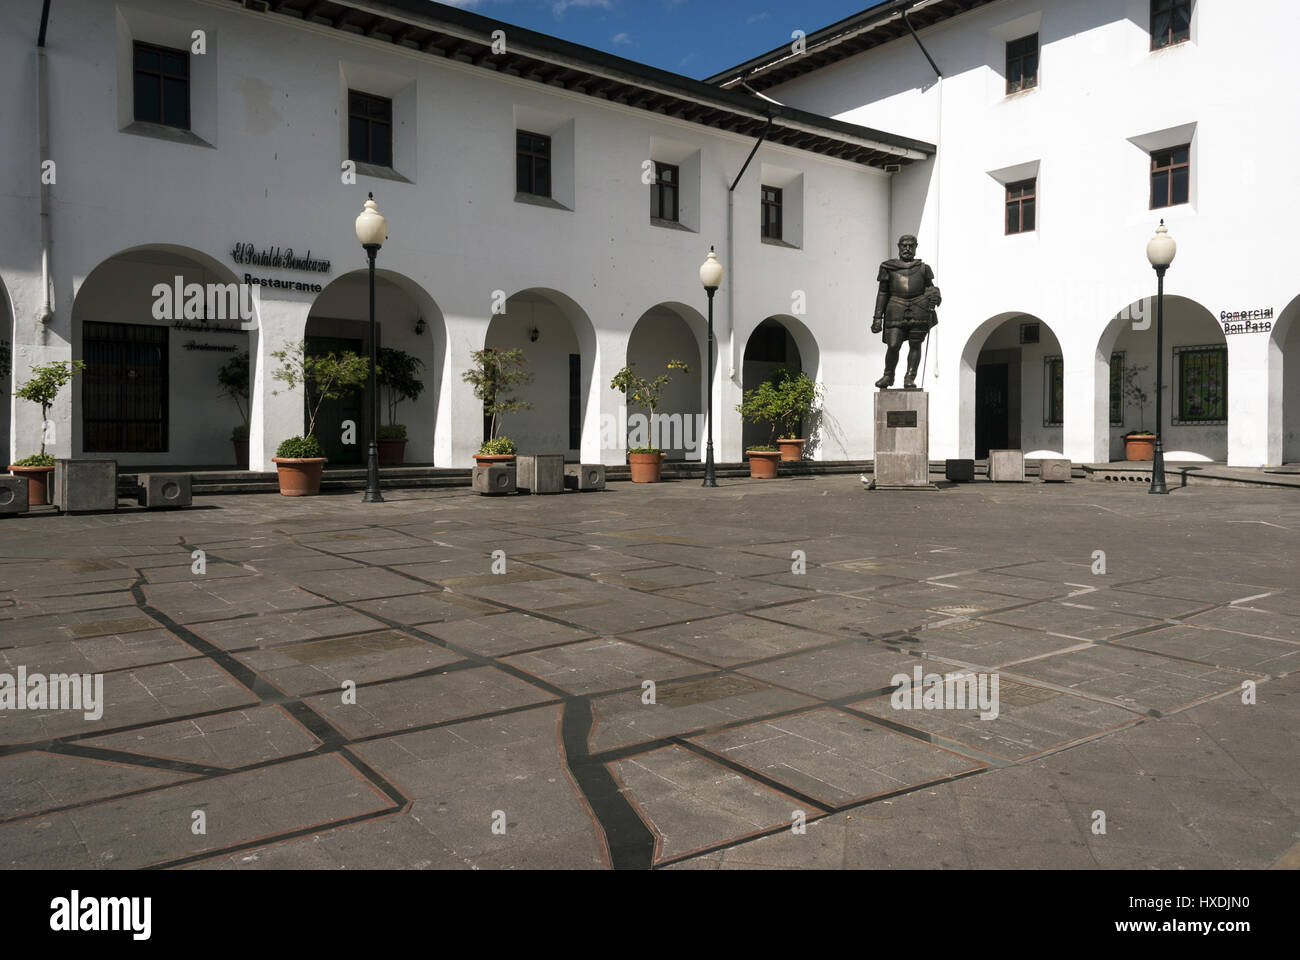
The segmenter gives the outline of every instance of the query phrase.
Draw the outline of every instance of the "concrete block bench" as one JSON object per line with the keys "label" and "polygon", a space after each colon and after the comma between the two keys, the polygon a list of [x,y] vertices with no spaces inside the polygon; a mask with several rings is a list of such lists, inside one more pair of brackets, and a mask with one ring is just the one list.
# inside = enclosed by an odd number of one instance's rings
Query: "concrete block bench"
{"label": "concrete block bench", "polygon": [[52,502],[60,511],[69,513],[90,512],[111,512],[117,509],[117,464],[115,460],[86,459],[56,459],[51,497]]}
{"label": "concrete block bench", "polygon": [[606,485],[605,468],[603,464],[565,464],[564,469],[564,484],[567,489],[582,491],[599,491],[604,490]]}

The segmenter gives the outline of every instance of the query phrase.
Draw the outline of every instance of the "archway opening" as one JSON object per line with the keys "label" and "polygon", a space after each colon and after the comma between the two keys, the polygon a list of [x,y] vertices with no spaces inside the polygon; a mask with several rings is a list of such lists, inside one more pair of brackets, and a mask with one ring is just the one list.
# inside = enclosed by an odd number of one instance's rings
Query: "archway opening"
{"label": "archway opening", "polygon": [[[779,379],[785,370],[794,373],[803,372],[815,381],[819,378],[820,354],[815,338],[804,324],[793,317],[785,315],[774,315],[765,319],[754,328],[746,342],[742,367],[742,390],[746,393],[766,381]],[[772,432],[770,425],[745,422],[742,429],[742,450],[771,442]],[[811,441],[804,449],[805,456],[813,455],[814,445]],[[807,424],[805,430],[812,432]]]}
{"label": "archway opening", "polygon": [[[376,273],[375,299],[376,343],[382,370],[386,351],[397,351],[397,360],[405,359],[422,388],[414,399],[399,400],[381,385],[379,392],[379,428],[398,426],[406,428],[405,464],[432,464],[434,459],[434,432],[441,373],[435,361],[445,332],[441,313],[434,301],[420,286],[401,274],[379,269]],[[313,301],[304,333],[309,355],[348,351],[369,358],[369,283],[367,271],[359,270],[337,277]],[[366,394],[362,387],[337,400],[323,400],[315,429],[331,465],[357,465],[366,460],[365,426]]]}
{"label": "archway opening", "polygon": [[236,429],[245,427],[249,408],[246,396],[237,400],[225,394],[218,377],[222,368],[249,354],[253,304],[231,271],[202,252],[169,245],[151,245],[120,252],[97,265],[77,289],[72,311],[73,359],[86,362],[85,371],[72,381],[72,455],[116,459],[122,467],[174,465],[231,467],[236,461]]}
{"label": "archway opening", "polygon": [[[533,381],[514,390],[514,396],[533,405],[528,409],[503,415],[497,433],[511,438],[521,454],[563,454],[568,462],[578,462],[581,452],[595,356],[595,332],[585,312],[571,298],[550,289],[532,288],[514,294],[506,301],[504,312],[493,316],[485,336],[485,346],[502,350],[521,349]],[[487,440],[491,420],[485,413],[483,420],[483,438]]]}
{"label": "archway opening", "polygon": [[1097,390],[1095,411],[1097,435],[1106,437],[1110,461],[1125,460],[1125,437],[1134,431],[1156,430],[1162,434],[1166,462],[1227,461],[1228,446],[1228,346],[1222,327],[1208,309],[1188,298],[1166,295],[1164,301],[1162,426],[1158,428],[1155,418],[1157,321],[1155,298],[1144,298],[1127,306],[1111,320],[1099,339],[1095,360]]}
{"label": "archway opening", "polygon": [[[661,390],[659,406],[652,423],[647,408],[628,404],[627,442],[629,447],[649,445],[661,448],[670,460],[700,460],[702,455],[707,384],[707,333],[703,317],[690,307],[675,303],[660,303],[646,311],[634,327],[628,341],[627,362],[637,375],[652,381],[663,374],[672,378]],[[668,362],[685,362],[690,370],[667,369]]]}
{"label": "archway opening", "polygon": [[1060,343],[1049,325],[1036,316],[1009,312],[989,319],[971,335],[963,352],[962,387],[962,449],[977,459],[987,459],[990,449],[1020,449],[1028,456],[1060,456],[1063,449],[1063,428],[1066,415],[1064,361]]}

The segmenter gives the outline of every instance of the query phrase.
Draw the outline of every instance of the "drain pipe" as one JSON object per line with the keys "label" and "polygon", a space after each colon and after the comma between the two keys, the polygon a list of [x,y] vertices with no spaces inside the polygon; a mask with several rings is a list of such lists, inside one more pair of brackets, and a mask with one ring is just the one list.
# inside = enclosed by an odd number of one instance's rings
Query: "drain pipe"
{"label": "drain pipe", "polygon": [[47,326],[53,320],[54,306],[51,271],[52,230],[50,212],[50,187],[45,178],[46,163],[49,159],[48,76],[45,44],[51,0],[44,0],[37,43],[38,97],[38,132],[40,167],[40,230],[42,285],[42,300],[38,315],[40,323]]}
{"label": "drain pipe", "polygon": [[[936,229],[932,264],[937,274],[939,268],[940,255],[942,182],[941,165],[943,153],[942,138],[943,112],[943,74],[912,25],[905,9],[902,13],[902,20],[937,77],[938,118],[935,141],[936,145],[935,158],[935,213]],[[932,374],[936,380],[940,378],[940,351],[937,346],[938,326],[932,328],[930,339],[936,340],[936,359]]]}
{"label": "drain pipe", "polygon": [[735,355],[735,288],[734,197],[735,191],[757,152],[769,134],[774,120],[773,116],[769,114],[766,124],[734,181],[730,185],[727,197],[727,280],[728,287],[727,308],[729,342],[728,347],[728,378],[734,381],[736,376]]}

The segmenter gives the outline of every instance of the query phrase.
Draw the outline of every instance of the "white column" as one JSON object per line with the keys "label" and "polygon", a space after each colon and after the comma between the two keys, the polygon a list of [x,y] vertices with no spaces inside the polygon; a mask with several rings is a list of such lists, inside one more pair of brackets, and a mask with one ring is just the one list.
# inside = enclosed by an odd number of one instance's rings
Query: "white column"
{"label": "white column", "polygon": [[272,460],[280,443],[287,438],[301,434],[305,427],[303,411],[304,398],[301,386],[292,390],[283,382],[274,379],[273,373],[281,363],[270,354],[303,340],[311,302],[262,299],[256,307],[259,315],[258,329],[250,334],[250,360],[252,368],[252,382],[250,386],[250,438],[249,447],[250,471],[273,471],[275,467]]}
{"label": "white column", "polygon": [[1265,333],[1227,335],[1228,355],[1228,466],[1262,467],[1270,462],[1269,426],[1270,394],[1269,357],[1269,336]]}

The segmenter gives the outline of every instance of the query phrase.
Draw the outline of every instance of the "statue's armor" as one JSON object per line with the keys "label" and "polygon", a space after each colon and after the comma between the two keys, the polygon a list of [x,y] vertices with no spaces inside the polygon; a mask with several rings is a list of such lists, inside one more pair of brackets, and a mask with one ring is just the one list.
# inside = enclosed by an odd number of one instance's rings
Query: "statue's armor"
{"label": "statue's armor", "polygon": [[936,320],[929,299],[930,292],[938,294],[933,284],[934,276],[929,266],[921,261],[890,260],[881,264],[878,279],[880,286],[876,308],[877,315],[884,314],[884,328],[903,328],[909,332],[927,332]]}

